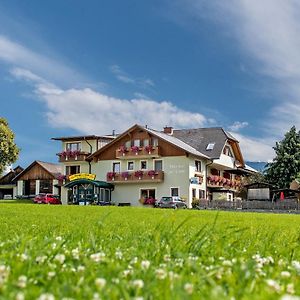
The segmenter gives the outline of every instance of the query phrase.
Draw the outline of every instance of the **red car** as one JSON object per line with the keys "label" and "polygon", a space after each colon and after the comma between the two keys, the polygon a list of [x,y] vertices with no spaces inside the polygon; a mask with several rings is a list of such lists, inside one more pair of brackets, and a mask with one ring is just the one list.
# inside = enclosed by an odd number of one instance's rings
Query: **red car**
{"label": "red car", "polygon": [[60,200],[58,195],[49,194],[41,193],[37,195],[36,195],[34,199],[34,203],[43,204],[62,204]]}

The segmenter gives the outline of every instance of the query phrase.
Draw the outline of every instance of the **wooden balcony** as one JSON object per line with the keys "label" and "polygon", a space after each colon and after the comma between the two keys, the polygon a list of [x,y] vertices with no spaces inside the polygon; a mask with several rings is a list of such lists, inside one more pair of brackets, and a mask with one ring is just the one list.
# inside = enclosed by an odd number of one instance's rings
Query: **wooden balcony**
{"label": "wooden balcony", "polygon": [[241,189],[242,184],[240,180],[233,180],[227,179],[221,176],[216,176],[212,175],[207,177],[207,187],[215,188],[219,188],[233,190],[238,190],[240,187]]}
{"label": "wooden balcony", "polygon": [[[110,172],[107,173],[107,182],[114,183],[125,183],[123,184],[130,183],[140,183],[151,182],[156,183],[163,182],[164,178],[164,172],[162,171],[158,171],[154,172],[150,171],[134,171],[130,172],[122,172],[118,173]],[[137,173],[137,172],[141,172],[142,173]]]}
{"label": "wooden balcony", "polygon": [[136,147],[126,148],[122,147],[116,150],[116,158],[121,159],[138,159],[147,158],[160,157],[160,150],[159,146],[148,146],[144,147]]}
{"label": "wooden balcony", "polygon": [[85,160],[90,154],[91,153],[81,151],[71,152],[63,151],[65,152],[57,153],[57,154],[59,158],[59,162],[70,162],[81,161],[85,161]]}

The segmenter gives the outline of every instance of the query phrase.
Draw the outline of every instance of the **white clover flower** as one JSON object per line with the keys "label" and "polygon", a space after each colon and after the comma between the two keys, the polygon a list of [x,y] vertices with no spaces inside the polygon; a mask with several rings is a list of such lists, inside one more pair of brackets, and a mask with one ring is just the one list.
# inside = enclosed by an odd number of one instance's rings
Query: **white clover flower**
{"label": "white clover flower", "polygon": [[290,295],[284,295],[279,299],[282,300],[300,300],[300,296]]}
{"label": "white clover flower", "polygon": [[58,241],[62,241],[62,237],[61,236],[57,236],[55,239]]}
{"label": "white clover flower", "polygon": [[281,291],[281,287],[280,286],[275,280],[271,279],[267,279],[266,282],[268,286],[268,287],[277,292],[280,292]]}
{"label": "white clover flower", "polygon": [[137,289],[142,289],[144,286],[144,284],[143,280],[139,279],[134,280],[132,282],[132,286]]}
{"label": "white clover flower", "polygon": [[178,274],[173,272],[174,271],[169,271],[169,273],[168,274],[171,281],[175,279],[178,279],[179,277],[179,275]]}
{"label": "white clover flower", "polygon": [[136,257],[132,258],[132,260],[130,262],[130,264],[136,264],[138,262],[138,258]]}
{"label": "white clover flower", "polygon": [[292,267],[297,271],[295,272],[300,273],[300,262],[298,261],[292,261]]}
{"label": "white clover flower", "polygon": [[25,298],[24,294],[22,292],[18,292],[16,295],[16,296],[15,300],[24,300]]}
{"label": "white clover flower", "polygon": [[20,288],[25,288],[27,284],[27,277],[25,275],[21,275],[20,277],[19,275],[17,286]]}
{"label": "white clover flower", "polygon": [[38,256],[37,258],[36,256],[36,261],[37,263],[41,263],[41,264],[45,262],[47,260],[47,256]]}
{"label": "white clover flower", "polygon": [[194,287],[192,283],[186,283],[184,286],[184,290],[185,290],[187,294],[191,295],[193,293]]}
{"label": "white clover flower", "polygon": [[291,275],[291,273],[287,271],[282,271],[280,274],[281,277],[284,278],[289,278]]}
{"label": "white clover flower", "polygon": [[85,267],[81,265],[80,264],[77,268],[77,271],[80,272],[84,272],[85,271]]}
{"label": "white clover flower", "polygon": [[8,267],[4,265],[0,265],[0,288],[7,280],[10,272],[10,268],[8,265]]}
{"label": "white clover flower", "polygon": [[166,263],[167,262],[171,261],[171,256],[167,254],[165,255],[164,255],[163,259]]}
{"label": "white clover flower", "polygon": [[47,275],[48,279],[54,278],[52,277],[55,277],[56,273],[54,271],[50,271],[50,273],[49,271]]}
{"label": "white clover flower", "polygon": [[23,262],[24,261],[28,260],[28,255],[24,254],[26,253],[21,253],[23,254],[19,254],[21,255],[19,256],[21,261]]}
{"label": "white clover flower", "polygon": [[106,284],[106,279],[102,278],[96,278],[95,281],[95,285],[100,289],[104,288],[104,287]]}
{"label": "white clover flower", "polygon": [[230,260],[223,260],[222,265],[228,267],[232,267],[233,264],[232,263]]}
{"label": "white clover flower", "polygon": [[268,256],[266,259],[268,263],[274,264],[274,260],[272,256]]}
{"label": "white clover flower", "polygon": [[64,254],[58,254],[54,257],[54,261],[56,261],[60,263],[61,264],[63,264],[65,260],[65,258],[66,258]]}
{"label": "white clover flower", "polygon": [[147,270],[150,266],[151,262],[150,264],[150,261],[146,260],[143,260],[141,263],[141,267],[143,270]]}
{"label": "white clover flower", "polygon": [[105,253],[101,252],[93,254],[90,255],[91,260],[92,260],[97,263],[100,262],[104,261],[105,259],[105,255],[106,257]]}
{"label": "white clover flower", "polygon": [[78,248],[73,249],[71,250],[72,256],[74,259],[79,260],[79,253],[80,253]]}
{"label": "white clover flower", "polygon": [[55,249],[57,246],[57,244],[56,243],[52,243],[51,247],[53,248],[51,249]]}
{"label": "white clover flower", "polygon": [[133,298],[133,300],[144,300],[144,298],[140,296]]}
{"label": "white clover flower", "polygon": [[115,253],[116,258],[121,260],[123,257],[123,253],[119,250],[118,249]]}
{"label": "white clover flower", "polygon": [[93,300],[101,300],[101,299],[98,293],[94,293],[93,296]]}
{"label": "white clover flower", "polygon": [[163,269],[159,268],[161,269],[156,269],[155,272],[157,278],[162,280],[166,278],[167,274],[167,272]]}
{"label": "white clover flower", "polygon": [[294,284],[292,283],[291,283],[287,285],[286,289],[287,293],[292,294],[296,293],[295,292],[294,288]]}
{"label": "white clover flower", "polygon": [[38,299],[39,300],[55,300],[55,299],[54,295],[53,295],[49,293],[44,293],[43,295],[42,293]]}
{"label": "white clover flower", "polygon": [[131,269],[127,269],[122,272],[122,276],[125,277],[129,276],[132,272],[132,270]]}
{"label": "white clover flower", "polygon": [[119,278],[112,278],[111,282],[112,280],[112,283],[117,284],[119,284],[120,281]]}

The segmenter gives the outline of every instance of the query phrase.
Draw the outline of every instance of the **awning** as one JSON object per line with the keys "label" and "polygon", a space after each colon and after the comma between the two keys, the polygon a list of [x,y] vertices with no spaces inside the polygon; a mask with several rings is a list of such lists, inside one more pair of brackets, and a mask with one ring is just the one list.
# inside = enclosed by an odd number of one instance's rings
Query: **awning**
{"label": "awning", "polygon": [[74,186],[82,184],[91,184],[97,187],[110,189],[114,189],[114,185],[110,183],[108,183],[104,181],[91,180],[85,179],[77,179],[79,180],[74,180],[69,182],[64,185],[64,187],[68,188],[72,188]]}

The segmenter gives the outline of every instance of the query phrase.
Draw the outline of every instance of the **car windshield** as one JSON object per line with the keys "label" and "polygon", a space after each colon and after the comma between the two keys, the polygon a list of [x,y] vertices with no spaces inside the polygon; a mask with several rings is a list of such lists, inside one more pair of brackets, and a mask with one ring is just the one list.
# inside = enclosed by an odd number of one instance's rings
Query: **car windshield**
{"label": "car windshield", "polygon": [[161,201],[167,202],[172,201],[172,197],[163,197],[162,196]]}

